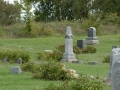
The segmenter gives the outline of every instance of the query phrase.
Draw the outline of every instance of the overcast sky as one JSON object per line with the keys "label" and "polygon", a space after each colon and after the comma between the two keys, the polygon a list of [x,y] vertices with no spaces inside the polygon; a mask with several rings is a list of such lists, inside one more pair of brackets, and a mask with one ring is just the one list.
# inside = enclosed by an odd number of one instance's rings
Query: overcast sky
{"label": "overcast sky", "polygon": [[8,1],[8,2],[13,4],[15,2],[13,1],[17,1],[19,0],[5,0],[3,1]]}

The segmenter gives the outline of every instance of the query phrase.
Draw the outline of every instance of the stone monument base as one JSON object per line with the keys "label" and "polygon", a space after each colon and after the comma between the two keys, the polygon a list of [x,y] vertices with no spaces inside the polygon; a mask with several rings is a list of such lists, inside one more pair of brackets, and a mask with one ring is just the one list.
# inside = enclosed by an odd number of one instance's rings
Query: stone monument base
{"label": "stone monument base", "polygon": [[86,44],[94,45],[99,44],[99,41],[97,40],[86,40]]}
{"label": "stone monument base", "polygon": [[62,59],[61,62],[68,62],[79,61],[77,59]]}

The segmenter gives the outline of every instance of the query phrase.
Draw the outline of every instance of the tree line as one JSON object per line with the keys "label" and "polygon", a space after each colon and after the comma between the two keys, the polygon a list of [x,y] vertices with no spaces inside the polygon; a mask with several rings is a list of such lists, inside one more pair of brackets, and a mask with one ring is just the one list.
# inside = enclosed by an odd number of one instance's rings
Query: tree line
{"label": "tree line", "polygon": [[[120,17],[120,0],[19,0],[22,2],[15,2],[15,4],[11,4],[7,2],[4,2],[4,0],[0,0],[0,21],[2,25],[9,25],[17,22],[21,20],[20,16],[22,12],[20,11],[22,10],[26,11],[24,13],[23,20],[29,25],[28,23],[30,23],[30,20],[35,20],[33,21],[39,22],[43,21],[44,22],[55,21],[55,20],[59,21],[66,20],[70,21],[74,20],[78,20],[80,21],[85,18],[89,19],[89,15],[93,15],[97,14],[98,18],[100,19],[104,19],[105,15],[111,13],[116,13],[118,17],[119,15]],[[30,11],[33,7],[34,9],[34,15],[32,15]]]}

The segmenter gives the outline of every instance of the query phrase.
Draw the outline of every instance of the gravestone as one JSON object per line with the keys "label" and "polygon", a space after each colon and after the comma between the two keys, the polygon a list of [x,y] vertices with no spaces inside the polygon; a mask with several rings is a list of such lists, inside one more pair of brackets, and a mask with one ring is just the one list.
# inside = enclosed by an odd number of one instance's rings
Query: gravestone
{"label": "gravestone", "polygon": [[86,48],[86,42],[83,38],[82,40],[77,40],[77,46],[81,49],[82,49]]}
{"label": "gravestone", "polygon": [[65,62],[69,62],[76,61],[77,60],[73,51],[73,37],[72,33],[71,28],[72,27],[68,26],[66,31],[65,40],[65,52],[63,54],[62,60],[61,61]]}
{"label": "gravestone", "polygon": [[88,30],[88,37],[86,39],[86,44],[92,44],[90,45],[99,44],[99,42],[96,35],[96,28],[94,27],[90,27]]}
{"label": "gravestone", "polygon": [[108,79],[109,77],[112,81],[112,86],[113,90],[120,90],[120,48],[113,48],[110,56],[110,72],[108,74]]}
{"label": "gravestone", "polygon": [[72,63],[76,63],[81,64],[85,61],[81,60],[75,60],[77,61],[72,61]]}
{"label": "gravestone", "polygon": [[117,48],[119,48],[119,46],[112,46],[112,49]]}
{"label": "gravestone", "polygon": [[18,58],[17,61],[18,64],[22,64],[22,58]]}
{"label": "gravestone", "polygon": [[8,62],[8,58],[3,58],[3,62],[6,63]]}
{"label": "gravestone", "polygon": [[22,70],[21,70],[20,66],[11,66],[10,69],[10,73],[13,74],[21,74]]}
{"label": "gravestone", "polygon": [[91,65],[98,65],[98,61],[89,61],[88,64]]}

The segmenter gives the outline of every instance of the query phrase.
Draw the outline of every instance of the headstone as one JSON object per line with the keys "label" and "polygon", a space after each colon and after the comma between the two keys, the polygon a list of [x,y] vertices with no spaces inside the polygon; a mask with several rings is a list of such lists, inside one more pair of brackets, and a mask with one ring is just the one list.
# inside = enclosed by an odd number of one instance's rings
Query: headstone
{"label": "headstone", "polygon": [[117,48],[119,48],[119,46],[112,46],[112,49]]}
{"label": "headstone", "polygon": [[18,58],[17,61],[18,64],[22,64],[22,58]]}
{"label": "headstone", "polygon": [[110,56],[110,72],[108,74],[108,78],[111,79],[112,83],[112,87],[113,89],[111,90],[120,90],[120,48],[113,48]]}
{"label": "headstone", "polygon": [[88,30],[88,37],[86,39],[86,44],[92,44],[90,45],[99,44],[99,42],[96,35],[96,28],[94,27],[90,27]]}
{"label": "headstone", "polygon": [[72,63],[76,63],[81,64],[85,61],[81,60],[78,60],[76,61],[72,61]]}
{"label": "headstone", "polygon": [[8,58],[3,58],[3,62],[5,63],[8,62]]}
{"label": "headstone", "polygon": [[90,65],[98,65],[98,61],[91,61],[87,63]]}
{"label": "headstone", "polygon": [[13,74],[21,74],[22,70],[21,70],[20,66],[11,66],[10,69],[10,73]]}
{"label": "headstone", "polygon": [[73,51],[73,37],[72,33],[71,28],[72,27],[68,26],[66,31],[65,40],[65,52],[63,54],[62,60],[61,61],[65,62],[69,62],[76,61],[77,60]]}
{"label": "headstone", "polygon": [[86,42],[83,38],[83,40],[77,40],[77,46],[81,49],[87,48],[86,47]]}
{"label": "headstone", "polygon": [[54,52],[51,50],[46,50],[43,52],[52,53]]}
{"label": "headstone", "polygon": [[111,78],[111,72],[112,64],[116,61],[115,58],[116,58],[116,54],[119,54],[120,52],[120,48],[113,48],[110,55],[110,70],[108,74],[108,78]]}

